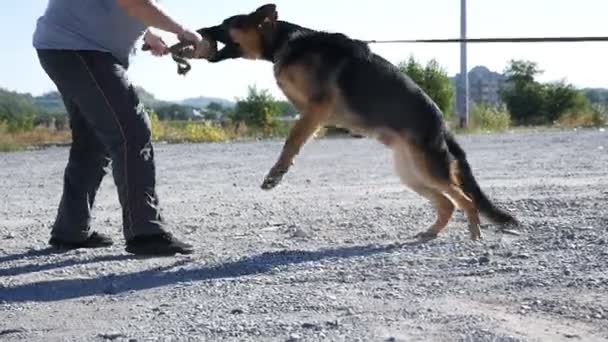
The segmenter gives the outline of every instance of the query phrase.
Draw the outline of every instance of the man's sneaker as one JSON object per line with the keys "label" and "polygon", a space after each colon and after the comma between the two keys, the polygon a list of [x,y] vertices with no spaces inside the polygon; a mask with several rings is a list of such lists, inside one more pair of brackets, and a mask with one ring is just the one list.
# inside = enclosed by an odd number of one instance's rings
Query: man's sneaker
{"label": "man's sneaker", "polygon": [[192,254],[194,251],[193,246],[180,241],[169,233],[164,233],[162,234],[137,236],[126,242],[126,251],[133,254],[139,255],[168,256],[178,254]]}
{"label": "man's sneaker", "polygon": [[113,241],[110,237],[100,233],[94,232],[85,240],[80,242],[75,242],[65,241],[60,239],[56,237],[51,237],[49,241],[50,245],[57,249],[64,250],[70,250],[84,248],[99,248],[108,247],[113,245]]}

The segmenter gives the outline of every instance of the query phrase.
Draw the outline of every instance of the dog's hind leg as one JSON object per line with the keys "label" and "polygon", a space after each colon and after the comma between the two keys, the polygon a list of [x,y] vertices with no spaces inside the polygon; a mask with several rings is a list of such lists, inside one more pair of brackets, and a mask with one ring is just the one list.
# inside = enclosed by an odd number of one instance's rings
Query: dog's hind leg
{"label": "dog's hind leg", "polygon": [[[470,236],[472,240],[477,240],[481,238],[479,211],[477,207],[471,198],[465,194],[459,180],[456,161],[450,158],[449,153],[445,147],[441,146],[423,146],[405,141],[398,147],[409,155],[409,159],[419,182],[424,185],[425,188],[432,189],[430,197],[437,203],[441,203],[442,212],[446,213],[443,218],[449,220],[447,212],[453,213],[453,209],[448,212],[449,206],[438,194],[440,194],[465,212],[468,221],[468,225]],[[421,234],[422,237],[431,237],[439,232],[443,228],[440,223],[433,230],[433,227],[426,232]],[[441,219],[437,221],[443,223]]]}
{"label": "dog's hind leg", "polygon": [[393,149],[395,168],[397,173],[402,183],[409,188],[421,196],[429,200],[437,212],[437,217],[435,222],[426,230],[416,235],[416,237],[427,239],[436,238],[439,233],[446,227],[453,214],[455,207],[451,200],[441,192],[434,188],[426,185],[418,174],[418,171],[409,151],[402,149],[397,146]]}
{"label": "dog's hind leg", "polygon": [[441,231],[447,226],[455,210],[455,207],[451,200],[438,190],[422,185],[419,187],[412,187],[412,189],[422,196],[428,199],[433,205],[437,211],[437,217],[435,223],[430,226],[427,230],[417,234],[416,237],[427,239],[436,238]]}

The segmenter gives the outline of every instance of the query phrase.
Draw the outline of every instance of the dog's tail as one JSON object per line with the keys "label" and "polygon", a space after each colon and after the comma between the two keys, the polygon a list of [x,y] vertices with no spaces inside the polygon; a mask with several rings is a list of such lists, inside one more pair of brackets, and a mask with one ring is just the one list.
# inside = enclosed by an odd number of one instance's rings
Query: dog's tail
{"label": "dog's tail", "polygon": [[478,208],[481,214],[493,222],[500,224],[516,224],[519,222],[510,213],[494,205],[482,190],[476,180],[473,174],[470,166],[466,158],[466,154],[450,132],[445,132],[445,139],[449,152],[456,158],[458,167],[457,171],[459,175],[459,180],[464,191],[469,196],[470,196]]}

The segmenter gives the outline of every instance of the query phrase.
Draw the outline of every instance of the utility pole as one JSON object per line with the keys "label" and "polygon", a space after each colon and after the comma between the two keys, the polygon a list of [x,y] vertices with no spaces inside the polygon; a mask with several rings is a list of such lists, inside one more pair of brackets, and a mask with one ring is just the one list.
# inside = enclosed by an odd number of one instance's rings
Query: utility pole
{"label": "utility pole", "polygon": [[[467,43],[463,41],[460,46],[460,56],[461,62],[460,69],[460,93],[458,94],[460,106],[459,107],[460,128],[465,128],[468,126],[469,118],[469,85],[467,61]],[[466,0],[461,0],[461,39],[466,39],[467,35],[466,28],[467,30],[466,4]]]}

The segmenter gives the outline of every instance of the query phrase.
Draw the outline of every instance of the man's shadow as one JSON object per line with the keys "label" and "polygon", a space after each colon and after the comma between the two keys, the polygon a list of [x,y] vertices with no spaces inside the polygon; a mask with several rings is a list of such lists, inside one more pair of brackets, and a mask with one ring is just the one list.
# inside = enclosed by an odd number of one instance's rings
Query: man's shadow
{"label": "man's shadow", "polygon": [[[267,252],[214,266],[169,271],[173,268],[188,263],[188,261],[179,261],[169,266],[125,274],[104,276],[92,279],[65,279],[44,281],[2,288],[0,290],[0,301],[9,303],[33,301],[46,302],[57,301],[95,295],[115,295],[130,291],[138,291],[161,287],[181,282],[193,282],[217,279],[225,279],[267,273],[279,266],[291,265],[330,259],[346,259],[356,257],[362,257],[385,253],[422,243],[417,241],[412,243],[375,246],[370,245],[322,249],[313,251],[291,250]],[[25,266],[20,271],[26,271],[47,269],[78,264],[77,260],[69,260],[47,266]],[[113,256],[103,256],[82,261],[88,263],[100,261],[125,260],[134,257],[127,255],[117,255]],[[16,272],[8,270],[6,274],[15,274]]]}
{"label": "man's shadow", "polygon": [[[77,256],[56,262],[51,262],[43,264],[32,262],[22,266],[7,268],[0,268],[0,277],[16,276],[21,274],[39,272],[78,265],[91,264],[101,262],[118,261],[131,259],[135,257],[128,255],[106,255],[104,256],[99,256],[89,259],[82,259]],[[32,250],[22,253],[0,257],[0,266],[3,262],[19,260],[23,258],[34,258],[43,256],[47,256],[55,254],[60,255],[64,253],[49,247],[44,249],[36,250]]]}

